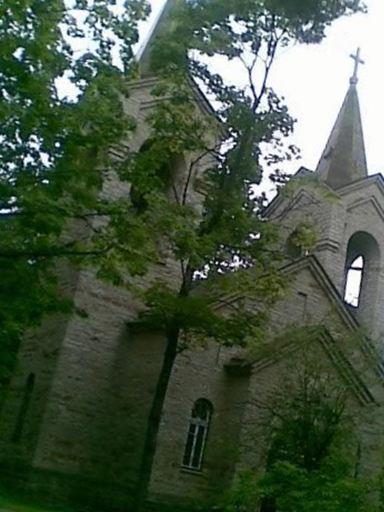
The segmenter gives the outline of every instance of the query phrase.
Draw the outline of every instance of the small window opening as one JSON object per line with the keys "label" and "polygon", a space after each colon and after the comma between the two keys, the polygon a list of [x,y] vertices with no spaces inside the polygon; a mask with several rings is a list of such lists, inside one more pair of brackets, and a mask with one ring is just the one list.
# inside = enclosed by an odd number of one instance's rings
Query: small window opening
{"label": "small window opening", "polygon": [[347,271],[345,291],[344,299],[346,303],[352,306],[358,308],[360,301],[361,289],[363,276],[364,264],[364,259],[362,256],[358,256],[358,257],[354,259]]}
{"label": "small window opening", "polygon": [[297,259],[301,258],[303,256],[303,252],[302,248],[299,243],[297,235],[297,230],[295,230],[288,238],[286,244],[286,252],[290,259],[294,260]]}
{"label": "small window opening", "polygon": [[289,236],[285,245],[285,249],[288,256],[291,260],[296,260],[304,256],[304,251],[300,239],[299,229],[295,229]]}
{"label": "small window opening", "polygon": [[25,385],[23,397],[20,407],[14,431],[12,437],[12,442],[19,443],[21,439],[24,428],[26,418],[31,400],[35,382],[35,376],[32,372],[28,377]]}
{"label": "small window opening", "polygon": [[169,188],[173,180],[174,169],[176,165],[176,155],[169,155],[166,159],[162,161],[155,152],[150,150],[156,143],[152,140],[147,140],[142,146],[139,151],[137,160],[135,166],[135,179],[131,185],[130,198],[133,206],[137,213],[144,213],[149,207],[147,195],[157,189],[165,191]]}
{"label": "small window opening", "polygon": [[183,460],[183,467],[196,471],[200,471],[202,467],[203,458],[207,437],[209,427],[213,409],[211,403],[207,400],[203,399],[199,399],[195,404],[192,411]]}
{"label": "small window opening", "polygon": [[146,190],[137,185],[131,184],[130,198],[133,206],[137,213],[143,213],[148,210],[149,205],[147,196],[149,192],[154,190],[156,186],[161,190],[165,191],[170,186],[172,175],[172,161],[171,164],[167,163],[162,164],[160,167],[156,167],[153,163],[152,168],[154,169],[152,179],[153,182],[149,190]]}
{"label": "small window opening", "polygon": [[287,240],[285,249],[288,256],[293,260],[309,255],[311,251],[315,248],[317,241],[317,236],[315,227],[311,223],[307,222],[301,222],[296,228],[289,236]]}

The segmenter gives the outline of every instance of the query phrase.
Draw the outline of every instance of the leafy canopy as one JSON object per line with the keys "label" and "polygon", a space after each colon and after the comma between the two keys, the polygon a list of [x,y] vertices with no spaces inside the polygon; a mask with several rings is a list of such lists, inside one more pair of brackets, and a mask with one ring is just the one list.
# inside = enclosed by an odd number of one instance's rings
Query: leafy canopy
{"label": "leafy canopy", "polygon": [[[202,277],[214,301],[225,293],[246,293],[268,304],[279,296],[283,286],[275,267],[281,260],[281,254],[275,249],[277,240],[276,228],[262,218],[262,208],[265,197],[255,194],[255,187],[270,170],[278,173],[281,162],[297,157],[297,148],[284,142],[293,130],[295,123],[281,97],[268,86],[269,74],[279,49],[293,43],[318,43],[324,38],[326,29],[336,18],[365,9],[360,1],[289,2],[260,0],[200,0],[186,1],[176,0],[169,20],[152,47],[150,69],[145,62],[143,72],[156,75],[159,81],[151,93],[161,101],[147,119],[151,128],[151,142],[130,158],[120,169],[120,175],[134,184],[135,190],[145,201],[146,207],[136,213],[151,240],[155,231],[180,265],[182,280],[181,289],[163,290],[154,302],[151,289],[144,299],[156,313],[154,323],[159,322],[158,311],[170,312],[169,305],[174,303],[175,314],[180,320],[178,299],[185,305],[192,289]],[[190,155],[183,170],[185,179],[181,188],[177,188],[176,176],[171,180],[161,172],[165,163]],[[249,316],[237,338],[251,335],[253,326]],[[212,313],[210,325],[218,324],[215,312],[203,301],[200,307]],[[247,279],[237,270],[253,268]],[[147,262],[149,253],[146,245],[140,261]],[[238,81],[229,76],[228,69],[244,78]],[[119,261],[115,267],[108,266],[111,273],[122,269]],[[259,325],[265,315],[254,315],[255,324]],[[241,308],[237,308],[233,315],[239,315]],[[196,104],[203,105],[204,115]],[[215,109],[207,107],[207,99]],[[196,187],[201,194],[196,198]]]}
{"label": "leafy canopy", "polygon": [[[38,325],[44,313],[68,309],[69,303],[58,294],[55,270],[56,258],[82,253],[81,243],[71,237],[65,228],[82,218],[86,220],[89,213],[100,209],[99,191],[102,183],[101,167],[108,165],[107,147],[133,127],[133,122],[123,118],[121,100],[117,94],[134,71],[132,46],[137,40],[137,22],[148,14],[148,6],[144,0],[130,0],[122,3],[119,9],[114,0],[52,0],[49,5],[43,0],[3,0],[0,6],[0,188],[0,329],[1,375],[7,370],[20,334],[27,326]],[[75,92],[76,100],[72,100],[63,94],[63,86]]]}
{"label": "leafy canopy", "polygon": [[[313,349],[313,332],[303,330],[298,337],[308,334],[305,342],[301,341],[298,349],[283,372],[273,391],[258,406],[265,414],[264,434],[269,448],[265,472],[257,475],[251,470],[241,474],[229,495],[226,509],[231,512],[236,510],[253,511],[260,505],[263,512],[278,510],[282,512],[309,512],[322,511],[331,512],[377,510],[370,501],[369,494],[374,488],[373,482],[366,481],[358,474],[359,460],[358,440],[353,433],[353,424],[347,408],[348,387],[326,369],[326,365],[320,361]],[[287,333],[288,339],[294,335]]]}

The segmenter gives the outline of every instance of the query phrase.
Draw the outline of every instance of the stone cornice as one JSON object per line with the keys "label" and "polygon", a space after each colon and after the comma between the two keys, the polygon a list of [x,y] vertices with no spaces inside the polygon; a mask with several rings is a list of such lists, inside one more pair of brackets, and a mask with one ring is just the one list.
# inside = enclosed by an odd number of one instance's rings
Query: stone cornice
{"label": "stone cornice", "polygon": [[[188,81],[195,98],[196,102],[206,114],[215,118],[215,119],[220,125],[222,123],[218,118],[216,112],[206,97],[192,78],[189,78]],[[150,77],[143,78],[128,82],[127,87],[128,92],[145,88],[151,88],[162,82],[161,79],[152,76]],[[167,97],[161,97],[161,98],[149,100],[142,103],[149,109],[149,106],[157,104],[159,101],[163,101]]]}
{"label": "stone cornice", "polygon": [[[384,208],[380,203],[375,196],[372,196],[368,197],[363,197],[352,203],[347,207],[347,212],[351,212],[355,209],[363,205],[365,205],[371,203],[376,211],[380,218],[384,221]],[[383,205],[384,203],[384,196],[383,198]]]}
{"label": "stone cornice", "polygon": [[332,252],[336,253],[340,250],[340,245],[339,241],[334,240],[330,239],[324,239],[319,241],[316,245],[315,250],[318,251],[323,251],[328,250]]}
{"label": "stone cornice", "polygon": [[358,322],[348,309],[345,304],[341,296],[326,272],[321,264],[315,255],[311,255],[300,259],[283,267],[281,270],[282,273],[291,274],[296,273],[306,268],[310,270],[312,274],[325,293],[329,298],[331,302],[347,327],[354,330],[360,327],[359,326]]}
{"label": "stone cornice", "polygon": [[362,189],[373,184],[377,185],[377,188],[384,197],[384,177],[380,174],[375,174],[367,177],[363,179],[355,181],[347,186],[337,189],[337,194],[342,197],[348,194],[357,190]]}
{"label": "stone cornice", "polygon": [[[326,328],[308,327],[308,335],[313,337],[313,341],[318,341],[342,379],[348,384],[348,388],[352,390],[357,400],[363,405],[378,404],[368,387],[363,381],[358,373],[353,366],[348,358],[341,349]],[[278,347],[278,351],[274,351],[273,355],[268,355],[255,360],[248,365],[252,367],[252,373],[255,374],[285,359],[299,350],[300,345],[293,341]],[[272,339],[271,346],[274,344]]]}

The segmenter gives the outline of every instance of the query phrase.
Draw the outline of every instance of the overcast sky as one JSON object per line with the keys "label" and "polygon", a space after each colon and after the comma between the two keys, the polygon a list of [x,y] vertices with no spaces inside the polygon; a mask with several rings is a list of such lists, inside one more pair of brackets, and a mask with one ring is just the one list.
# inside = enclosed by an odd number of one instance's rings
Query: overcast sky
{"label": "overcast sky", "polygon": [[[302,159],[295,167],[302,165],[314,170],[321,154],[346,92],[353,69],[353,62],[349,57],[359,45],[366,64],[360,68],[358,86],[369,168],[369,173],[384,172],[384,131],[381,124],[384,119],[383,83],[384,75],[384,0],[365,0],[370,13],[364,15],[357,15],[336,21],[328,31],[328,36],[322,44],[308,46],[298,45],[283,51],[276,61],[270,83],[278,93],[284,96],[291,113],[298,120],[293,141],[302,150]],[[150,21],[141,28],[143,41],[166,0],[151,0],[153,10]]]}

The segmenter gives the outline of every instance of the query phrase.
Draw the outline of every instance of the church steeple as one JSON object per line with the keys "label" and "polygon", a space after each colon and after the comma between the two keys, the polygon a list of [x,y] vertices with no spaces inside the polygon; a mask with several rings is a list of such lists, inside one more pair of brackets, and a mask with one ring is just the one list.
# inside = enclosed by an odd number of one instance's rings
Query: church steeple
{"label": "church steeple", "polygon": [[336,189],[367,176],[367,164],[362,125],[359,102],[356,85],[358,80],[357,75],[358,65],[363,62],[360,58],[360,49],[356,55],[351,56],[355,61],[354,73],[350,80],[350,85],[335,124],[319,162],[316,171],[320,178],[334,189]]}
{"label": "church steeple", "polygon": [[150,73],[150,63],[152,48],[155,41],[158,37],[164,34],[167,29],[169,22],[170,11],[174,8],[178,0],[166,0],[162,10],[151,32],[149,38],[145,44],[141,52],[139,52],[139,62],[141,74],[145,75]]}

